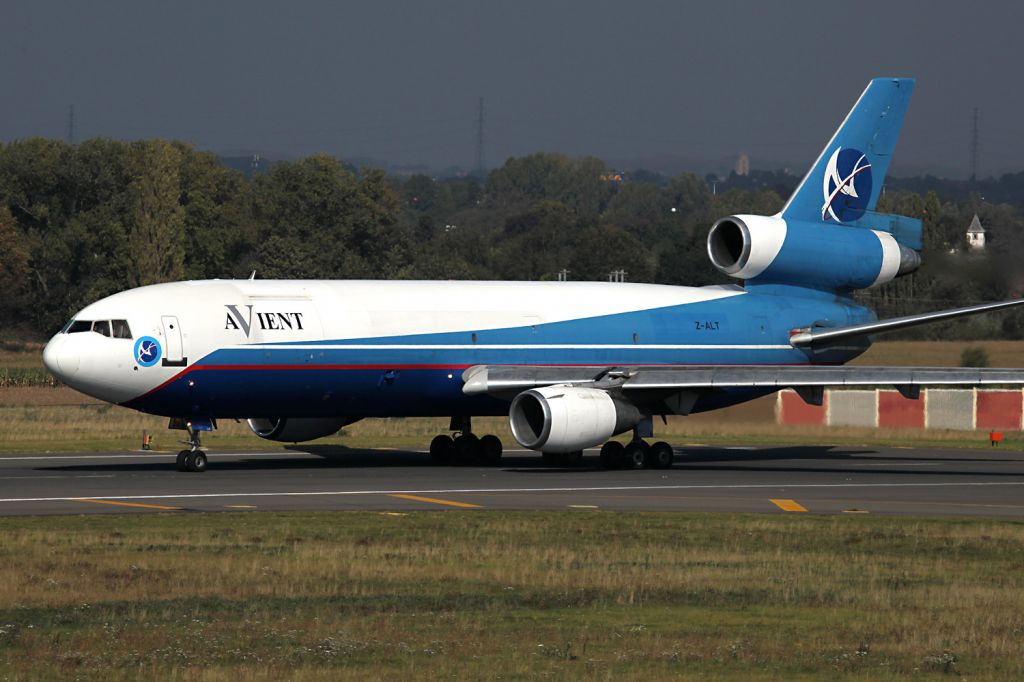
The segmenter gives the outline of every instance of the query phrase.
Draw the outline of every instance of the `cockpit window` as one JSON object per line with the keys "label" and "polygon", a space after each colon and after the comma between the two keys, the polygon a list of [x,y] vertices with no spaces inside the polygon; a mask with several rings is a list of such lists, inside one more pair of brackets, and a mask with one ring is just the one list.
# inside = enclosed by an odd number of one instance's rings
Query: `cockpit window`
{"label": "cockpit window", "polygon": [[132,335],[130,328],[126,320],[114,320],[111,322],[113,335],[114,338],[131,339]]}
{"label": "cockpit window", "polygon": [[92,321],[86,320],[73,320],[66,325],[61,333],[75,333],[92,331],[108,337],[127,339],[132,339],[133,337],[127,320],[109,320]]}

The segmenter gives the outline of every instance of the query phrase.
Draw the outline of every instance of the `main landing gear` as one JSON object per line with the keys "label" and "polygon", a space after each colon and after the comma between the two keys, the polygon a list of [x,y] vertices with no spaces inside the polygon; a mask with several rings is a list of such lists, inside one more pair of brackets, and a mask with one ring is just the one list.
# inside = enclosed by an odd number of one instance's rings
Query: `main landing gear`
{"label": "main landing gear", "polygon": [[499,465],[502,455],[503,447],[499,438],[490,434],[479,437],[472,433],[470,417],[452,417],[449,429],[459,434],[454,437],[444,434],[436,436],[430,443],[430,454],[436,462],[444,464],[466,465],[479,464],[494,466]]}
{"label": "main landing gear", "polygon": [[187,450],[183,450],[178,453],[176,460],[176,467],[179,472],[204,472],[207,467],[207,455],[200,449],[200,431],[193,428],[191,424],[187,424],[187,428],[191,449]]}
{"label": "main landing gear", "polygon": [[671,445],[663,441],[656,442],[652,445],[634,435],[634,439],[629,443],[624,445],[616,441],[609,441],[602,446],[600,453],[600,462],[602,467],[608,469],[637,468],[670,469],[674,460],[674,452]]}

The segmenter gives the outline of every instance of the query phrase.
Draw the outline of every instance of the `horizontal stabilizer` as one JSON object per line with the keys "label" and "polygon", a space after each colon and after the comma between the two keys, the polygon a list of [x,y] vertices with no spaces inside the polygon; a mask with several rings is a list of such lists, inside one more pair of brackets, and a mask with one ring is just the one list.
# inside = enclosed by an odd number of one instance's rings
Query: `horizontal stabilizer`
{"label": "horizontal stabilizer", "polygon": [[983,313],[1024,304],[1024,299],[991,303],[901,317],[842,327],[830,327],[800,331],[790,336],[790,344],[795,347],[805,347],[824,344],[848,338],[866,336],[934,322]]}

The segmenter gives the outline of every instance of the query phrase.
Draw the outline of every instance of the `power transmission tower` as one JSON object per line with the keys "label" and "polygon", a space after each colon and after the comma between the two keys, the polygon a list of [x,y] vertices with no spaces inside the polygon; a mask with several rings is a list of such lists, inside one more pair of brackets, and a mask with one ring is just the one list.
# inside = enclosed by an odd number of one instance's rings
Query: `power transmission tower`
{"label": "power transmission tower", "polygon": [[979,111],[976,106],[973,110],[973,118],[971,144],[970,177],[971,183],[976,183],[978,171],[979,149]]}
{"label": "power transmission tower", "polygon": [[68,112],[67,137],[66,139],[67,143],[72,145],[75,144],[75,130],[74,109],[74,105],[69,105]]}
{"label": "power transmission tower", "polygon": [[477,143],[476,156],[476,174],[481,178],[485,176],[484,159],[484,98],[480,97],[478,101],[477,134],[476,145]]}

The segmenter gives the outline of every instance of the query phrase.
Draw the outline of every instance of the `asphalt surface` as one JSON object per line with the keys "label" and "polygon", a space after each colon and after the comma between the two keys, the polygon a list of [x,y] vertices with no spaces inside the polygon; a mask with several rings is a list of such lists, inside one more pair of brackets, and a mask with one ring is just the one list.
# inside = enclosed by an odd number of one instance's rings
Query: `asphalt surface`
{"label": "asphalt surface", "polygon": [[537,454],[519,450],[507,451],[500,467],[435,466],[426,453],[389,450],[360,450],[312,445],[274,453],[210,453],[208,470],[203,474],[176,472],[172,453],[130,453],[0,456],[0,515],[120,513],[154,513],[165,511],[318,510],[361,510],[394,511],[454,509],[511,510],[608,510],[794,513],[853,513],[1024,518],[1024,451],[793,446],[730,447],[676,447],[676,464],[669,470],[602,470],[595,452],[588,451],[583,467],[575,469],[545,467]]}

